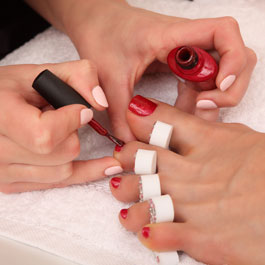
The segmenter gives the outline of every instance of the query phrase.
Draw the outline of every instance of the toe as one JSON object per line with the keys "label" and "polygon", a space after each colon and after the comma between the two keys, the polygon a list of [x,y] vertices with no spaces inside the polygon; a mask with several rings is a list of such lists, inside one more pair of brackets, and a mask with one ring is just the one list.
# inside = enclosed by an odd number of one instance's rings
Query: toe
{"label": "toe", "polygon": [[141,203],[137,203],[132,206],[128,209],[123,209],[121,210],[119,215],[119,219],[121,223],[126,229],[130,231],[135,232],[139,231],[143,226],[150,223],[149,205],[148,202],[143,202]]}
{"label": "toe", "polygon": [[131,101],[129,105],[129,109],[127,111],[127,119],[131,130],[138,140],[143,142],[148,143],[155,123],[158,121],[173,125],[173,131],[170,143],[171,148],[175,149],[181,154],[186,154],[191,148],[196,146],[204,139],[208,136],[207,130],[209,125],[203,120],[196,117],[190,114],[182,112],[178,110],[174,107],[164,103],[153,100],[146,99],[140,96],[135,96]]}
{"label": "toe", "polygon": [[117,200],[124,202],[135,202],[139,200],[139,176],[137,175],[129,175],[125,176],[115,177],[110,180],[110,188],[113,195]]}

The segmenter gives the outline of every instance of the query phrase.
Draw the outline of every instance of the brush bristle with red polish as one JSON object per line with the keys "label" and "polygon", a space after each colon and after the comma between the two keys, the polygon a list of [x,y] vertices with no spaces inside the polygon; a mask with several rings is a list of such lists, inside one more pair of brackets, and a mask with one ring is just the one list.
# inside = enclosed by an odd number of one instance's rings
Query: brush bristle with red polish
{"label": "brush bristle with red polish", "polygon": [[101,127],[103,126],[96,121],[97,120],[92,119],[88,124],[101,135],[104,136],[105,136],[112,141],[112,142],[121,147],[125,144],[123,141],[109,134],[107,130],[103,127]]}
{"label": "brush bristle with red polish", "polygon": [[115,147],[115,151],[118,152],[120,152],[122,148],[122,146],[116,145]]}
{"label": "brush bristle with red polish", "polygon": [[108,133],[108,131],[99,124],[96,120],[92,119],[88,124],[94,129],[101,135],[106,136]]}

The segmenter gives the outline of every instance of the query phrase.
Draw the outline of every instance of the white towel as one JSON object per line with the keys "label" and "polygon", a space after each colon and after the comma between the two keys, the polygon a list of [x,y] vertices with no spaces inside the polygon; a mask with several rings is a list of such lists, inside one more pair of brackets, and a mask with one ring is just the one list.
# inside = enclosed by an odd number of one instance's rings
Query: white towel
{"label": "white towel", "polygon": [[[139,243],[135,235],[127,231],[120,225],[117,217],[120,209],[129,206],[113,199],[108,186],[108,179],[86,185],[75,186],[66,188],[9,195],[0,194],[0,234],[10,238],[55,254],[83,265],[152,265],[156,264],[153,254]],[[261,0],[196,0],[192,2],[185,0],[129,0],[131,4],[158,12],[178,16],[194,18],[204,17],[233,16],[239,21],[246,45],[251,47],[257,52],[259,60],[246,96],[238,106],[232,109],[222,110],[221,119],[226,122],[240,122],[260,131],[265,131],[265,72],[264,68],[265,62],[265,2]],[[78,59],[78,54],[69,39],[63,34],[54,29],[50,28],[2,60],[0,65],[32,63],[60,62]],[[136,93],[155,98],[159,100],[173,104],[177,95],[176,80],[173,76],[161,74],[153,76],[144,77],[137,86]],[[111,155],[113,145],[89,128],[85,128],[80,131],[82,147],[80,158],[85,159]],[[181,257],[181,265],[191,265],[200,264],[184,254]],[[108,121],[106,116],[97,113],[96,118],[106,125]]]}

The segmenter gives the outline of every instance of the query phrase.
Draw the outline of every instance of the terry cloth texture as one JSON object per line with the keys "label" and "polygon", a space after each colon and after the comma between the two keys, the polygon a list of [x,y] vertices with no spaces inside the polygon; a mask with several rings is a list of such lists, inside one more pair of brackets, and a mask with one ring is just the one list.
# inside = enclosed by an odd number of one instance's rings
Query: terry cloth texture
{"label": "terry cloth texture", "polygon": [[[9,195],[0,194],[0,234],[7,237],[55,254],[83,265],[156,265],[153,253],[141,245],[135,235],[125,230],[119,223],[117,215],[120,209],[130,206],[115,200],[111,195],[107,179],[89,184],[70,187],[66,188]],[[157,12],[175,16],[194,18],[226,16],[233,16],[238,20],[246,45],[255,50],[259,60],[247,92],[241,103],[237,107],[222,110],[220,119],[224,122],[240,122],[260,131],[265,131],[265,36],[264,32],[265,24],[265,1],[257,0],[197,0],[193,1],[179,0],[129,0],[130,4]],[[73,45],[65,35],[51,27],[0,61],[0,65],[32,63],[60,62],[78,59],[78,55]],[[155,98],[173,105],[177,95],[177,82],[173,75],[165,74],[144,77],[137,86],[135,93]],[[87,126],[80,131],[82,149],[80,159],[87,159],[110,155],[114,147],[107,139],[98,135]],[[180,265],[194,265],[198,263],[183,253],[180,258]],[[108,120],[106,114],[96,113],[96,119],[108,127]]]}

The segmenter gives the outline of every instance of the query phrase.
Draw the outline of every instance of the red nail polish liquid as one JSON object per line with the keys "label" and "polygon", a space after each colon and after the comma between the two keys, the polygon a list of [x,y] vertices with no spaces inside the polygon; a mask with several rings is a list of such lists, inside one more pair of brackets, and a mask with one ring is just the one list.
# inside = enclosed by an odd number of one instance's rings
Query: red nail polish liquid
{"label": "red nail polish liquid", "polygon": [[118,152],[120,152],[122,148],[122,146],[116,145],[115,147],[115,151]]}
{"label": "red nail polish liquid", "polygon": [[218,66],[214,58],[208,53],[202,49],[195,47],[186,46],[182,46],[174,49],[168,54],[167,61],[170,68],[177,76],[185,80],[198,83],[198,90],[210,90],[216,88],[215,80],[218,72]]}

